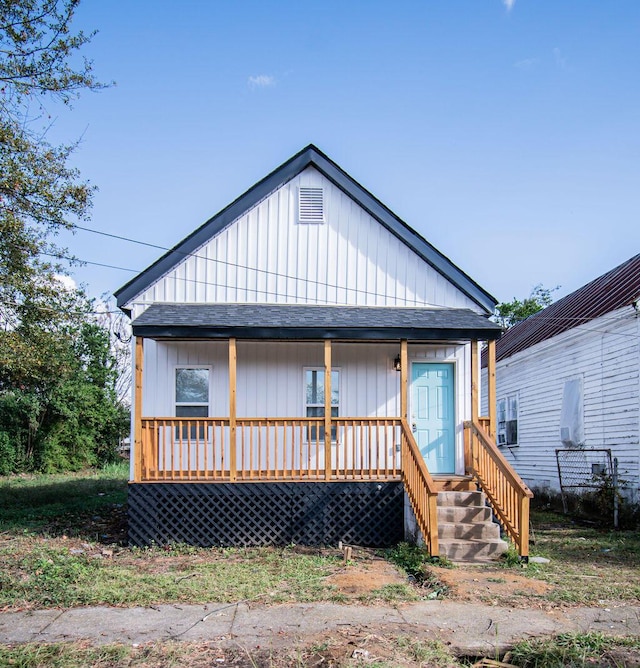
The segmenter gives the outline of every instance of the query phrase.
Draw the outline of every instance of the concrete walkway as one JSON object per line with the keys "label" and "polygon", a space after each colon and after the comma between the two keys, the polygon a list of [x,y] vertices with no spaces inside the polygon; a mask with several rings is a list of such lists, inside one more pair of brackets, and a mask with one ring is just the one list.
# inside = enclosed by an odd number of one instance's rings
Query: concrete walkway
{"label": "concrete walkway", "polygon": [[251,606],[246,604],[166,605],[143,608],[121,608],[99,607],[0,613],[0,643],[48,642],[90,639],[97,644],[116,642],[141,643],[157,640],[216,641],[223,647],[228,644],[250,648],[304,645],[316,636],[346,629],[398,636],[410,635],[416,638],[439,638],[461,652],[484,652],[507,648],[517,640],[566,632],[595,631],[613,635],[640,636],[640,606],[625,606],[610,608],[570,608],[547,611],[532,609],[512,609],[486,605],[447,601],[427,601],[394,607],[343,605],[319,603],[271,606]]}

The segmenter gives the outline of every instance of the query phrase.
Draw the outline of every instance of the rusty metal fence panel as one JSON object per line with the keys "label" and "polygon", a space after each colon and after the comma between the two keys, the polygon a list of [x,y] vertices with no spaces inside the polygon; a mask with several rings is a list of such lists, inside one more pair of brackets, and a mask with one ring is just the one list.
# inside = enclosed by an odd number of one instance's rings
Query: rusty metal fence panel
{"label": "rusty metal fence panel", "polygon": [[596,491],[601,488],[605,480],[613,481],[614,471],[611,449],[583,448],[569,448],[567,449],[556,449],[556,456],[559,480],[562,497],[564,512],[568,513],[567,492],[581,493],[583,491]]}

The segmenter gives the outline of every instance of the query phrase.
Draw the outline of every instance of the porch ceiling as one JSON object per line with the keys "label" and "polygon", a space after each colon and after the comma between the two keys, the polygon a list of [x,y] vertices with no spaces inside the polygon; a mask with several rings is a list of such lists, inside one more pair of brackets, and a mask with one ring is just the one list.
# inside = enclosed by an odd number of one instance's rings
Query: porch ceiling
{"label": "porch ceiling", "polygon": [[133,335],[146,338],[201,339],[205,338],[224,339],[232,337],[239,339],[312,340],[325,339],[360,340],[490,340],[499,338],[502,331],[499,325],[468,309],[438,309],[415,307],[382,307],[328,306],[289,304],[197,304],[158,303],[152,305],[132,323]]}

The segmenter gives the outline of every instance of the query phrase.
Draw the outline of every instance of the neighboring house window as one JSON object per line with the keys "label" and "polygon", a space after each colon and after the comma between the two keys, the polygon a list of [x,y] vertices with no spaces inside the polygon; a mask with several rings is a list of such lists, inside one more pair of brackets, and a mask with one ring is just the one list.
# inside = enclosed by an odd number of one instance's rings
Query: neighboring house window
{"label": "neighboring house window", "polygon": [[[177,367],[175,371],[175,417],[192,418],[209,417],[209,407],[210,367]],[[182,438],[196,438],[196,428],[194,424],[189,432],[188,427],[182,427]],[[198,438],[204,438],[204,426],[200,426]],[[176,439],[181,435],[176,429]]]}
{"label": "neighboring house window", "polygon": [[324,191],[322,187],[308,187],[300,186],[298,192],[298,223],[324,223]]}
{"label": "neighboring house window", "polygon": [[[314,417],[323,418],[325,414],[324,406],[325,400],[324,381],[325,373],[324,368],[307,368],[304,370],[305,378],[305,408],[307,417]],[[331,417],[339,417],[340,373],[338,370],[331,370]],[[315,426],[311,431],[311,439],[316,440],[317,436]],[[320,427],[319,440],[324,439],[324,427]],[[331,436],[334,441],[336,440],[336,430],[333,426]]]}
{"label": "neighboring house window", "polygon": [[509,395],[498,400],[497,405],[497,441],[498,445],[505,445],[509,446],[518,444],[518,394]]}
{"label": "neighboring house window", "polygon": [[582,377],[566,381],[564,385],[560,421],[560,439],[565,447],[577,447],[584,444],[584,427],[583,388]]}

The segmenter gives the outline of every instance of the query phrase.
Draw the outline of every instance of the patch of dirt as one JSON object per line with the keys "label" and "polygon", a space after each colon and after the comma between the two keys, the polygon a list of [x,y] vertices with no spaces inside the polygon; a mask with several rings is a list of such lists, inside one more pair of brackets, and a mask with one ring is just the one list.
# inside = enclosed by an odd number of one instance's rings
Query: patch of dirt
{"label": "patch of dirt", "polygon": [[101,509],[98,513],[90,514],[86,513],[66,514],[56,518],[43,527],[42,534],[59,537],[80,538],[85,541],[90,541],[110,546],[125,546],[127,542],[128,521],[126,504],[112,504]]}
{"label": "patch of dirt", "polygon": [[448,598],[460,600],[472,601],[517,607],[531,607],[535,605],[534,601],[540,598],[540,607],[545,607],[544,598],[547,594],[554,590],[553,586],[545,582],[531,578],[515,574],[510,570],[488,565],[484,566],[461,566],[451,569],[435,567],[430,567],[439,580],[448,587]]}
{"label": "patch of dirt", "polygon": [[326,580],[328,584],[333,585],[342,593],[346,595],[365,595],[389,585],[406,584],[408,580],[393,565],[381,558],[371,557],[364,560],[358,559],[350,564],[342,571],[330,576]]}

